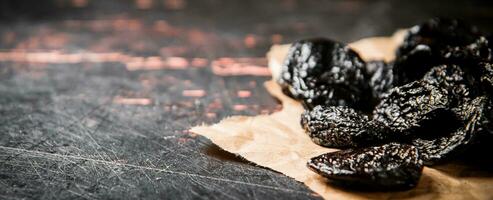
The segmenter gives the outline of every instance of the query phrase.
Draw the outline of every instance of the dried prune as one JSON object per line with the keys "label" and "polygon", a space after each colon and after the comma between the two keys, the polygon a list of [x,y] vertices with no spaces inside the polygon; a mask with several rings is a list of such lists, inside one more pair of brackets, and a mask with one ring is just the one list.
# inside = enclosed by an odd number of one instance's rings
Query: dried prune
{"label": "dried prune", "polygon": [[[323,146],[339,148],[363,147],[385,143],[393,141],[405,142],[409,141],[423,151],[423,160],[428,164],[432,164],[443,159],[459,146],[464,145],[466,135],[461,123],[468,120],[466,116],[472,116],[474,108],[478,109],[482,105],[488,105],[479,100],[471,101],[469,91],[472,86],[464,77],[464,72],[457,65],[441,65],[433,68],[420,80],[398,87],[392,88],[383,98],[381,102],[375,109],[371,119],[366,115],[348,107],[322,106],[317,106],[313,110],[304,112],[301,119],[302,126],[315,143]],[[485,110],[492,110],[488,108],[483,108],[481,113]]]}
{"label": "dried prune", "polygon": [[281,71],[281,76],[279,82],[283,88],[283,91],[296,99],[301,100],[305,108],[311,109],[317,105],[347,106],[361,110],[371,110],[367,103],[371,100],[371,91],[368,84],[368,76],[365,70],[365,63],[357,53],[344,44],[326,39],[310,39],[296,42],[291,47]]}
{"label": "dried prune", "polygon": [[434,126],[449,123],[445,120],[454,120],[453,114],[448,107],[459,105],[458,101],[465,101],[469,90],[463,78],[463,73],[459,67],[454,65],[449,66],[443,65],[434,68],[421,80],[410,83],[403,86],[392,88],[383,98],[379,105],[377,105],[371,120],[364,114],[348,107],[318,106],[312,110],[308,110],[304,112],[301,118],[301,125],[314,142],[322,146],[339,148],[362,147],[393,141],[402,141],[419,131],[425,130],[433,130]]}
{"label": "dried prune", "polygon": [[[489,45],[489,41],[484,37],[480,36],[477,40],[470,44],[464,47],[447,47],[441,50],[440,55],[444,58],[444,62],[449,63],[464,65],[466,66],[471,65],[475,65],[480,62],[487,62],[491,61],[491,49]],[[474,66],[470,66],[471,67],[475,68]]]}
{"label": "dried prune", "polygon": [[[481,96],[454,109],[458,117],[461,121],[461,126],[454,131],[449,132],[448,135],[444,135],[428,137],[420,137],[413,139],[412,144],[417,147],[421,155],[420,157],[426,165],[432,165],[444,160],[468,148],[472,144],[476,142],[479,134],[489,134],[491,131],[492,107],[491,100],[485,96]],[[443,125],[442,128],[446,128]]]}
{"label": "dried prune", "polygon": [[410,52],[418,45],[426,45],[433,49],[441,49],[450,46],[465,46],[472,43],[482,36],[480,32],[476,27],[456,19],[433,18],[420,25],[416,25],[410,29],[402,44],[397,51],[397,57],[399,57]]}
{"label": "dried prune", "polygon": [[457,20],[443,19],[436,18],[426,22],[422,25],[416,26],[410,29],[404,41],[397,51],[397,58],[394,64],[393,70],[395,78],[394,85],[402,85],[421,78],[426,72],[434,66],[441,64],[457,64],[463,67],[468,67],[468,65],[476,65],[478,62],[491,61],[491,48],[487,39],[480,34],[476,27],[469,25]]}
{"label": "dried prune", "polygon": [[323,154],[309,160],[307,164],[309,168],[327,178],[332,182],[336,184],[352,187],[364,187],[383,190],[396,189],[406,189],[414,187],[417,184],[422,173],[423,166],[419,157],[419,151],[414,147],[410,145],[394,143],[390,143],[381,146],[358,149],[345,150]]}
{"label": "dried prune", "polygon": [[391,133],[397,133],[403,135],[409,135],[418,130],[428,121],[446,115],[448,110],[453,107],[466,100],[469,94],[469,86],[463,78],[464,74],[458,66],[452,65],[441,65],[434,68],[425,75],[422,80],[415,81],[399,87],[392,88],[382,99],[373,112],[373,121],[379,122]]}
{"label": "dried prune", "polygon": [[374,124],[370,123],[367,116],[349,107],[337,106],[319,106],[310,111],[308,110],[303,113],[301,117],[301,124],[305,131],[315,143],[323,146],[337,148],[360,147],[385,142],[387,135],[380,131]]}
{"label": "dried prune", "polygon": [[419,127],[419,122],[432,118],[443,109],[447,109],[448,104],[449,102],[446,94],[438,88],[421,80],[398,87],[392,88],[376,107],[373,113],[373,118],[372,120],[381,124],[392,133],[406,135],[410,134],[412,129]]}
{"label": "dried prune", "polygon": [[[325,154],[312,158],[308,163],[309,168],[338,184],[380,189],[397,188],[411,188],[417,184],[424,164],[433,165],[474,147],[493,144],[493,36],[484,36],[474,27],[457,20],[441,19],[436,18],[410,29],[404,41],[396,53],[396,60],[392,63],[377,61],[363,62],[358,55],[343,44],[327,40],[305,40],[294,44],[283,68],[280,82],[285,90],[294,97],[303,101],[307,110],[301,115],[301,125],[314,142],[323,146],[339,148],[359,148]],[[373,113],[367,112],[373,108]]]}

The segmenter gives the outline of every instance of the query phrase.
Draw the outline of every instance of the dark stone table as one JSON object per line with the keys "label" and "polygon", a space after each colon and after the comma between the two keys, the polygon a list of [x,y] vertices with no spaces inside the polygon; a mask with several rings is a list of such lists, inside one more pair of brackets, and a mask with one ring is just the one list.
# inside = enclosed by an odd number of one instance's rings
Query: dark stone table
{"label": "dark stone table", "polygon": [[7,0],[0,3],[0,199],[134,199],[138,198],[163,199],[320,199],[317,195],[298,182],[274,171],[257,166],[222,150],[205,138],[186,131],[194,125],[215,123],[226,116],[271,113],[279,109],[278,103],[264,90],[262,83],[269,79],[264,55],[271,44],[288,43],[304,37],[324,36],[347,42],[370,36],[391,34],[397,28],[408,27],[433,16],[459,17],[478,25],[483,31],[492,32],[493,4],[474,1],[416,1],[409,3],[398,1],[313,1],[290,0],[260,1],[232,0],[140,0],[136,1],[56,0],[45,1]]}

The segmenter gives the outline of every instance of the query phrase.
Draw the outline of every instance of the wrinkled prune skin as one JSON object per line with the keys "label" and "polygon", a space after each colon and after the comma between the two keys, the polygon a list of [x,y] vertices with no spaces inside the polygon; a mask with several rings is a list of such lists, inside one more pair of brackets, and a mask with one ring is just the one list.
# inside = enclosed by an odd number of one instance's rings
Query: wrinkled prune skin
{"label": "wrinkled prune skin", "polygon": [[[444,59],[443,63],[449,63],[462,65],[469,67],[464,69],[468,71],[468,68],[474,68],[479,62],[487,62],[491,61],[492,56],[491,55],[491,48],[489,45],[490,41],[488,41],[485,37],[481,36],[477,40],[470,44],[464,47],[447,47],[441,50],[440,54]],[[475,70],[471,69],[469,70]]]}
{"label": "wrinkled prune skin", "polygon": [[457,65],[450,65],[441,65],[434,67],[428,72],[425,75],[422,80],[427,84],[431,85],[439,90],[447,96],[448,104],[449,107],[455,107],[462,103],[465,101],[469,101],[471,97],[481,93],[475,90],[474,86],[477,84],[477,81],[469,79],[466,75],[462,68]]}
{"label": "wrinkled prune skin", "polygon": [[453,109],[456,113],[458,117],[462,120],[463,124],[462,128],[467,135],[467,142],[464,144],[468,144],[475,141],[476,137],[482,134],[490,134],[493,130],[493,103],[491,97],[484,95],[486,96],[481,96],[474,99],[469,102],[467,102],[458,107]]}
{"label": "wrinkled prune skin", "polygon": [[465,133],[463,129],[458,129],[446,137],[438,137],[434,139],[429,139],[417,138],[412,141],[412,144],[418,149],[421,154],[420,160],[421,159],[425,165],[430,166],[439,163],[448,158],[457,150],[462,146],[465,139]]}
{"label": "wrinkled prune skin", "polygon": [[392,89],[393,79],[394,79],[393,74],[392,65],[388,64],[383,61],[368,61],[366,67],[368,72],[370,76],[369,85],[372,90],[373,98],[377,101],[382,98],[383,94],[387,92],[391,87]]}
{"label": "wrinkled prune skin", "polygon": [[397,133],[403,135],[409,135],[413,129],[419,127],[419,122],[422,120],[426,120],[434,117],[434,114],[440,112],[440,110],[446,109],[449,102],[446,94],[436,87],[423,81],[417,81],[398,87],[392,88],[383,98],[381,102],[376,107],[373,113],[373,120],[384,126],[384,129],[388,129],[392,133]]}
{"label": "wrinkled prune skin", "polygon": [[367,82],[368,76],[365,70],[365,64],[358,54],[344,44],[326,39],[311,39],[307,40],[302,40],[292,44],[286,59],[282,67],[280,80],[278,80],[284,91],[296,99],[301,100],[305,108],[311,109],[317,105],[348,106],[360,110],[371,110],[367,102],[371,101],[371,91]]}
{"label": "wrinkled prune skin", "polygon": [[469,25],[457,20],[435,18],[410,29],[402,44],[397,51],[397,54],[393,69],[394,77],[394,85],[402,85],[419,79],[434,66],[441,64],[456,64],[465,68],[462,70],[474,70],[478,62],[487,62],[491,61],[492,55],[492,50],[487,38],[482,36],[476,27]]}
{"label": "wrinkled prune skin", "polygon": [[481,134],[489,134],[491,133],[493,114],[491,99],[485,95],[474,99],[454,109],[453,109],[460,121],[461,126],[454,131],[450,131],[447,135],[443,135],[438,137],[433,137],[429,138],[419,137],[413,139],[412,144],[418,148],[421,158],[425,165],[433,165],[441,162],[458,153],[462,152],[475,143],[481,142],[477,139],[481,138]]}
{"label": "wrinkled prune skin", "polygon": [[472,43],[482,36],[480,32],[477,28],[459,20],[455,19],[433,18],[420,25],[415,26],[410,29],[402,44],[397,51],[397,57],[407,54],[420,44],[426,45],[434,49],[440,49],[449,46],[464,46]]}
{"label": "wrinkled prune skin", "polygon": [[[420,80],[398,87],[392,88],[383,98],[379,105],[377,105],[371,117],[348,107],[337,106],[318,106],[311,110],[305,111],[301,117],[301,125],[314,142],[323,146],[343,149],[347,148],[364,147],[395,141],[414,144],[428,152],[423,158],[427,164],[431,164],[440,159],[445,157],[464,141],[461,135],[464,132],[460,130],[463,119],[453,108],[471,104],[469,92],[471,87],[460,67],[455,65],[441,65],[433,68]],[[431,149],[435,145],[437,149]],[[443,146],[448,148],[439,148]]]}
{"label": "wrinkled prune skin", "polygon": [[381,146],[358,149],[351,149],[328,153],[310,159],[307,164],[309,168],[327,178],[333,183],[350,187],[362,187],[380,190],[408,189],[416,186],[422,173],[423,166],[419,156],[419,151],[413,146],[404,144],[390,143]]}
{"label": "wrinkled prune skin", "polygon": [[317,106],[312,110],[305,111],[301,117],[301,124],[305,131],[314,142],[322,146],[337,148],[343,148],[364,147],[394,141],[402,142],[411,137],[417,136],[416,132],[433,130],[437,136],[443,135],[442,131],[455,130],[442,128],[436,131],[433,127],[442,125],[453,128],[454,127],[446,124],[456,120],[455,114],[449,109],[466,101],[469,94],[470,87],[464,79],[464,74],[458,65],[442,65],[433,68],[422,80],[412,82],[403,86],[393,88],[387,93],[376,107],[371,117],[348,107]]}
{"label": "wrinkled prune skin", "polygon": [[[436,18],[410,29],[403,43],[396,52],[396,60],[392,63],[377,61],[364,62],[354,53],[339,43],[314,40],[302,41],[294,45],[286,62],[281,82],[291,95],[304,101],[306,110],[301,117],[301,125],[314,142],[322,146],[345,149],[356,148],[321,155],[310,160],[307,167],[328,178],[334,183],[377,188],[410,188],[415,186],[419,179],[423,165],[435,165],[481,145],[493,146],[493,36],[484,36],[474,27],[456,20]],[[351,88],[360,86],[360,90]],[[372,113],[366,110],[373,108]]]}
{"label": "wrinkled prune skin", "polygon": [[309,135],[313,142],[319,145],[334,148],[344,148],[368,146],[370,144],[382,143],[386,141],[387,134],[383,134],[380,130],[380,126],[370,123],[367,116],[351,108],[342,106],[322,106],[318,105],[312,110],[306,110],[301,117],[301,124],[306,133]]}
{"label": "wrinkled prune skin", "polygon": [[469,95],[470,87],[464,79],[464,74],[458,65],[442,65],[433,68],[424,76],[422,80],[415,81],[399,87],[392,88],[383,98],[380,103],[375,108],[373,112],[373,120],[384,126],[382,129],[387,129],[386,132],[397,134],[403,136],[411,135],[418,130],[422,129],[423,124],[433,119],[444,117],[448,114],[447,110],[466,100]]}

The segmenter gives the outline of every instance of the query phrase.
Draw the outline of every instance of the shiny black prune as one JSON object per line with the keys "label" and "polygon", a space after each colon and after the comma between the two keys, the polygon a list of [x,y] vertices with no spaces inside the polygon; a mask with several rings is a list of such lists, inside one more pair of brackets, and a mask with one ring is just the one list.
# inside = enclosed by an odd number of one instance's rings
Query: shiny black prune
{"label": "shiny black prune", "polygon": [[[419,136],[412,141],[412,144],[417,147],[421,155],[420,157],[426,165],[432,165],[440,162],[467,149],[471,145],[477,142],[480,134],[489,134],[491,133],[493,114],[491,99],[486,96],[481,96],[454,109],[455,112],[460,121],[461,125],[460,127],[453,131],[448,132],[447,135],[443,135],[431,137],[423,137],[423,135]],[[441,128],[446,128],[448,127],[441,126]],[[434,135],[432,132],[428,134]]]}
{"label": "shiny black prune", "polygon": [[382,99],[373,112],[373,120],[383,125],[387,132],[404,136],[412,134],[418,130],[422,130],[423,123],[427,123],[431,120],[441,117],[447,117],[449,108],[455,106],[464,101],[466,101],[469,94],[470,87],[464,79],[462,70],[458,66],[452,65],[441,65],[434,68],[425,75],[422,80],[415,81],[402,86],[392,88]]}
{"label": "shiny black prune", "polygon": [[449,66],[443,65],[435,67],[421,80],[410,83],[403,86],[393,88],[388,93],[384,95],[382,100],[375,109],[371,120],[364,114],[348,107],[318,106],[312,110],[305,111],[301,118],[301,124],[305,131],[311,138],[316,143],[323,146],[337,148],[365,147],[371,145],[380,144],[391,141],[402,141],[407,138],[412,136],[415,132],[423,130],[433,130],[433,127],[446,124],[455,119],[449,107],[458,105],[459,103],[467,100],[469,90],[463,77],[463,73],[459,67],[454,65]]}
{"label": "shiny black prune", "polygon": [[413,129],[418,128],[421,121],[433,118],[437,114],[441,113],[442,110],[447,109],[449,101],[446,94],[436,87],[423,81],[416,81],[405,85],[391,89],[377,106],[373,112],[373,121],[377,122],[382,125],[392,133],[403,135],[409,135]]}
{"label": "shiny black prune", "polygon": [[423,165],[419,158],[419,151],[414,147],[410,145],[394,143],[390,143],[381,146],[357,149],[344,150],[320,155],[309,160],[307,164],[310,169],[329,179],[333,183],[349,187],[362,187],[370,189],[384,190],[401,189],[408,189],[416,186],[422,173]]}
{"label": "shiny black prune", "polygon": [[[464,72],[457,65],[443,65],[435,67],[426,74],[422,80],[412,82],[403,86],[393,88],[385,95],[381,102],[375,109],[371,120],[366,115],[347,107],[333,107],[318,106],[311,110],[303,113],[301,122],[302,126],[315,143],[323,146],[340,148],[363,147],[385,143],[392,141],[410,142],[423,151],[423,160],[430,165],[443,159],[458,147],[467,143],[465,139],[466,135],[462,123],[467,120],[467,116],[472,116],[472,109],[480,107],[479,100],[471,101],[469,91],[472,86],[465,78]],[[460,106],[461,109],[452,109]]]}
{"label": "shiny black prune", "polygon": [[434,66],[441,64],[456,64],[466,68],[473,68],[479,62],[486,62],[491,61],[491,47],[487,39],[481,35],[477,29],[458,20],[442,19],[435,18],[421,25],[411,28],[401,46],[399,47],[393,69],[394,75],[394,85],[402,85],[421,78],[424,74]]}
{"label": "shiny black prune", "polygon": [[[440,51],[440,55],[444,58],[443,62],[448,63],[457,64],[466,66],[470,68],[474,68],[479,62],[490,62],[492,57],[491,54],[492,49],[489,45],[490,41],[488,41],[485,37],[481,36],[477,40],[470,44],[466,46],[462,47],[447,47],[441,50]],[[469,69],[472,70],[474,69]]]}
{"label": "shiny black prune", "polygon": [[399,57],[409,53],[419,45],[425,45],[433,49],[440,49],[451,46],[465,46],[472,43],[482,36],[480,32],[477,28],[457,19],[433,18],[420,25],[416,25],[410,29],[403,42],[397,51],[397,57]]}
{"label": "shiny black prune", "polygon": [[322,106],[318,105],[312,110],[306,110],[301,117],[301,124],[305,131],[315,143],[325,147],[339,148],[360,147],[385,142],[387,135],[382,132],[379,127],[369,122],[368,116],[365,115],[349,107],[337,106]]}
{"label": "shiny black prune", "polygon": [[281,76],[279,82],[282,87],[284,92],[301,101],[307,110],[319,105],[348,106],[360,110],[371,110],[367,103],[371,100],[371,91],[367,82],[368,76],[365,70],[365,64],[358,54],[344,44],[326,39],[310,39],[296,42],[291,47],[281,71]]}
{"label": "shiny black prune", "polygon": [[[482,36],[476,28],[456,20],[440,19],[433,19],[411,29],[396,53],[396,60],[390,64],[380,61],[372,61],[365,63],[353,52],[343,45],[331,41],[319,40],[303,41],[294,45],[284,67],[281,82],[284,88],[293,96],[304,101],[306,110],[301,117],[301,125],[314,142],[323,146],[339,148],[360,148],[325,154],[311,159],[308,163],[309,168],[330,179],[333,183],[372,188],[409,188],[415,186],[421,174],[422,164],[433,165],[479,145],[493,145],[493,105],[492,101],[493,87],[493,36]],[[372,115],[366,110],[374,107]],[[360,90],[352,88],[360,86]],[[367,146],[382,145],[377,147]]]}

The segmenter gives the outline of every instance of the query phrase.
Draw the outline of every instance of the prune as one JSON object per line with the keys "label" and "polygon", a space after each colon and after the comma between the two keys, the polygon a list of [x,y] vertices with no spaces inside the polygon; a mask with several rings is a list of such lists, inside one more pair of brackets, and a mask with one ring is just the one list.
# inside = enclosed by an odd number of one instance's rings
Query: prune
{"label": "prune", "polygon": [[[491,104],[486,104],[487,96],[471,101],[469,93],[471,86],[469,82],[464,79],[464,72],[457,65],[442,65],[433,68],[420,80],[412,82],[403,86],[393,88],[385,95],[381,102],[375,109],[371,120],[366,115],[347,107],[318,106],[311,110],[303,113],[301,122],[302,126],[315,143],[323,146],[339,148],[358,147],[363,147],[385,143],[392,141],[410,142],[423,152],[422,157],[426,164],[430,165],[445,158],[457,149],[467,144],[467,136],[479,131],[466,131],[467,124],[470,116],[478,116],[486,110],[491,114]],[[485,63],[485,69],[489,69]],[[486,117],[483,121],[488,121]]]}
{"label": "prune", "polygon": [[311,138],[316,143],[323,146],[337,148],[363,147],[371,145],[380,144],[392,141],[402,141],[418,131],[425,130],[433,130],[434,127],[448,123],[451,120],[455,120],[449,107],[458,105],[458,102],[466,99],[469,90],[463,78],[463,73],[459,67],[454,65],[449,66],[443,65],[434,68],[429,72],[425,76],[422,80],[412,82],[403,86],[393,88],[387,94],[383,95],[383,99],[375,109],[371,120],[364,114],[348,107],[318,106],[312,110],[308,110],[304,112],[301,118],[301,124],[305,131]]}
{"label": "prune", "polygon": [[395,76],[394,81],[394,85],[402,85],[421,78],[424,74],[434,66],[441,64],[456,64],[465,67],[474,66],[479,62],[491,61],[491,48],[486,38],[482,36],[476,28],[457,20],[441,19],[435,18],[423,24],[410,29],[404,41],[397,51],[397,58],[394,64],[393,71]]}
{"label": "prune", "polygon": [[414,147],[410,145],[394,143],[390,143],[381,146],[358,149],[345,150],[323,154],[309,160],[307,164],[309,168],[327,178],[333,183],[350,187],[363,187],[381,190],[398,189],[407,189],[416,186],[422,173],[423,166],[419,157],[419,151]]}
{"label": "prune", "polygon": [[312,39],[299,41],[293,44],[282,67],[280,80],[278,80],[284,91],[296,99],[301,100],[305,108],[311,109],[317,105],[347,106],[361,110],[370,110],[367,102],[371,100],[371,91],[367,82],[368,76],[365,70],[365,63],[357,53],[344,44],[326,39]]}
{"label": "prune", "polygon": [[479,30],[475,27],[456,19],[433,18],[420,25],[415,26],[410,29],[402,44],[397,51],[397,57],[404,55],[415,49],[416,46],[421,45],[425,45],[433,49],[441,49],[450,46],[465,46],[472,43],[482,36]]}
{"label": "prune", "polygon": [[337,106],[322,106],[318,105],[312,111],[306,110],[301,117],[301,124],[305,131],[315,143],[323,146],[337,148],[342,148],[368,146],[370,144],[382,143],[382,142],[386,141],[386,134],[382,134],[377,127],[370,123],[367,116],[349,107]]}
{"label": "prune", "polygon": [[454,110],[461,121],[461,126],[454,131],[449,132],[448,135],[435,136],[430,138],[420,137],[413,139],[412,144],[417,147],[420,153],[420,157],[426,165],[432,165],[444,160],[468,148],[472,144],[476,142],[479,134],[488,134],[491,132],[492,106],[491,101],[487,96],[482,96],[464,104]]}
{"label": "prune", "polygon": [[376,107],[373,113],[373,121],[377,122],[382,125],[392,133],[407,135],[410,133],[413,128],[418,128],[421,121],[433,118],[437,114],[441,112],[441,110],[446,109],[449,102],[446,94],[436,87],[423,81],[417,81],[398,87],[392,88]]}
{"label": "prune", "polygon": [[415,81],[399,87],[392,88],[382,99],[373,112],[373,121],[379,122],[391,133],[397,133],[404,136],[409,135],[418,130],[422,127],[424,123],[436,118],[443,117],[448,114],[447,110],[451,107],[455,106],[466,99],[469,94],[469,87],[463,77],[463,72],[458,66],[452,65],[441,65],[434,68],[425,75],[422,80]]}
{"label": "prune", "polygon": [[491,49],[489,45],[489,41],[484,37],[479,37],[476,41],[464,47],[447,47],[441,50],[440,54],[444,58],[444,62],[451,63],[466,65],[475,65],[480,62],[487,62],[491,60]]}
{"label": "prune", "polygon": [[[458,154],[482,145],[492,146],[493,138],[493,36],[484,36],[474,27],[456,20],[440,19],[433,19],[423,24],[413,27],[396,53],[396,60],[392,63],[377,61],[364,62],[352,51],[342,44],[327,40],[308,40],[295,43],[291,49],[283,70],[280,82],[285,90],[294,97],[303,101],[307,110],[301,115],[301,125],[314,142],[323,146],[339,148],[359,148],[324,154],[311,159],[308,163],[308,167],[337,184],[381,189],[414,187],[418,182],[423,166],[436,164]],[[383,145],[375,147],[368,146]]]}

